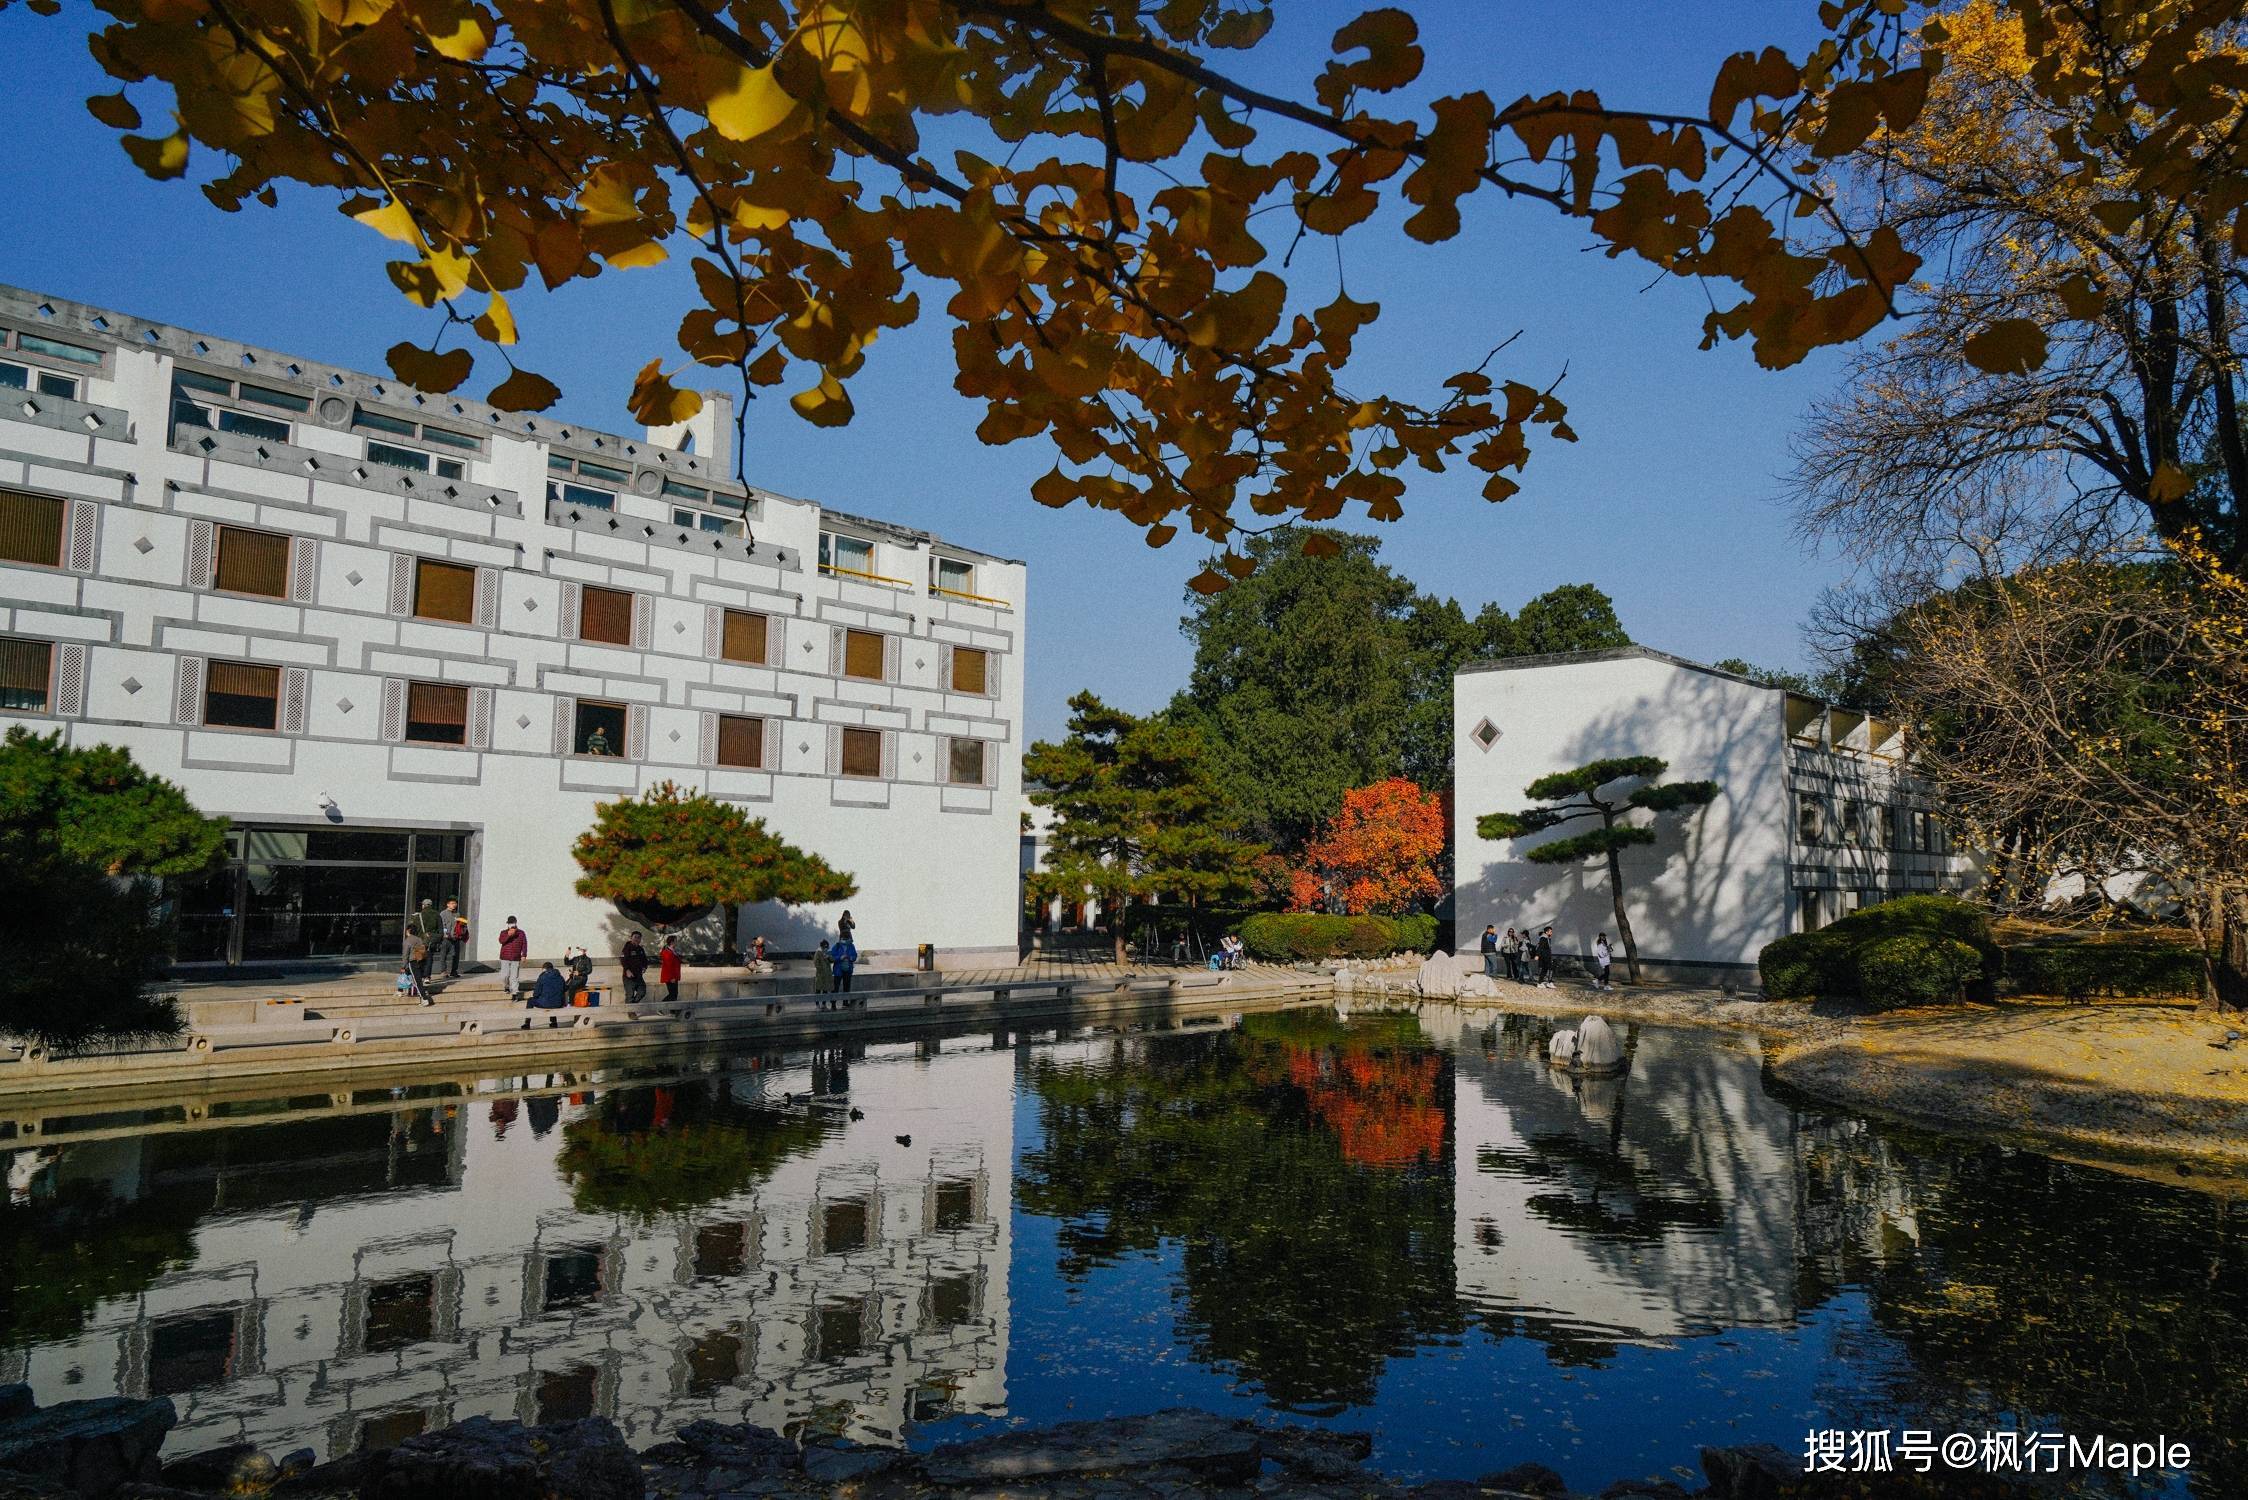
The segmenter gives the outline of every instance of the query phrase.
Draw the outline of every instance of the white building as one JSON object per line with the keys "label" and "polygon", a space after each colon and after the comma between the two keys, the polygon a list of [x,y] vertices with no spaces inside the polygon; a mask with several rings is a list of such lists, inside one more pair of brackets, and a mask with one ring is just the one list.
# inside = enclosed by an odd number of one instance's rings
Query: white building
{"label": "white building", "polygon": [[1594,826],[1583,821],[1523,840],[1486,840],[1475,831],[1479,815],[1529,807],[1524,788],[1542,776],[1608,758],[1651,755],[1668,761],[1667,781],[1715,780],[1721,793],[1709,806],[1654,816],[1655,841],[1622,852],[1626,902],[1644,971],[1683,981],[1752,980],[1760,948],[1783,934],[1817,928],[1858,907],[1912,892],[1959,888],[1972,874],[1906,769],[1903,727],[1642,647],[1470,663],[1454,679],[1456,914],[1460,946],[1471,949],[1483,926],[1555,927],[1555,952],[1583,955],[1605,931],[1621,957],[1604,862],[1544,866],[1523,857],[1538,842]]}
{"label": "white building", "polygon": [[0,1352],[0,1378],[28,1383],[42,1403],[104,1395],[171,1396],[181,1417],[166,1446],[173,1456],[246,1440],[277,1454],[309,1442],[323,1461],[478,1415],[537,1423],[607,1415],[641,1448],[698,1419],[797,1427],[893,1444],[909,1423],[1006,1410],[1015,1060],[1011,1050],[960,1038],[771,1057],[758,1069],[626,1083],[661,1109],[668,1094],[720,1090],[732,1105],[778,1109],[787,1092],[847,1090],[869,1118],[836,1120],[751,1189],[650,1216],[581,1204],[571,1178],[573,1141],[596,1123],[609,1082],[500,1079],[389,1111],[267,1116],[282,1123],[214,1131],[204,1124],[143,1126],[63,1147],[53,1188],[65,1196],[95,1188],[123,1205],[158,1196],[191,1214],[192,1251],[166,1260],[151,1282],[94,1300],[76,1333]]}
{"label": "white building", "polygon": [[[396,958],[412,903],[461,897],[485,959],[506,916],[519,916],[539,957],[574,942],[613,952],[630,920],[576,895],[570,847],[602,802],[671,780],[732,801],[856,878],[859,937],[870,956],[932,942],[948,957],[1012,960],[1015,951],[1025,575],[1023,565],[733,482],[731,403],[716,397],[693,422],[641,438],[599,432],[0,286],[0,722],[121,746],[235,826],[230,866],[181,896],[182,963]],[[837,912],[750,909],[741,933],[808,950]]]}

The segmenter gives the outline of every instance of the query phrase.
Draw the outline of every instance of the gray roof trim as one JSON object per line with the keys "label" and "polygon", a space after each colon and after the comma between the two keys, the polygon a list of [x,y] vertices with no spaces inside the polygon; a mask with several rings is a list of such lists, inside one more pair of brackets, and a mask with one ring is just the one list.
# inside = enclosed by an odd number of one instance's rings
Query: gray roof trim
{"label": "gray roof trim", "polygon": [[1825,708],[1871,716],[1873,711],[1811,697],[1788,688],[1757,682],[1745,676],[1637,644],[1625,647],[1542,654],[1468,662],[1455,669],[1455,677],[1470,674],[1633,659],[1650,660],[1766,691],[1819,703]]}

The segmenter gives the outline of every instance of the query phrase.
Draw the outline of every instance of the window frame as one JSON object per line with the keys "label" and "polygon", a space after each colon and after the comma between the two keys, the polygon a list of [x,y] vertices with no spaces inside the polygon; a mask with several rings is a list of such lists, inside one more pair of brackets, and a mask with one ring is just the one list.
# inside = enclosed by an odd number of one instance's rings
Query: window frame
{"label": "window frame", "polygon": [[[837,747],[836,774],[838,778],[857,780],[884,780],[883,769],[885,745],[885,731],[878,728],[845,725],[835,727],[838,736]],[[853,757],[851,747],[854,743],[854,736],[871,737],[874,747],[874,770],[851,770]]]}
{"label": "window frame", "polygon": [[[578,618],[575,622],[575,639],[584,643],[634,648],[634,617],[636,610],[635,591],[591,584],[582,584],[579,589]],[[622,601],[623,636],[621,640],[587,633],[589,609],[597,595],[614,597]]]}
{"label": "window frame", "polygon": [[[761,771],[766,770],[767,731],[768,721],[764,716],[719,713],[716,722],[712,757],[714,766],[729,769]],[[726,731],[729,724],[750,725],[756,740],[756,751],[754,759],[746,762],[726,759]]]}
{"label": "window frame", "polygon": [[36,706],[15,705],[6,702],[5,695],[12,691],[0,682],[0,713],[51,716],[55,713],[56,684],[55,680],[57,643],[49,639],[9,634],[0,636],[0,650],[22,646],[34,647],[44,651],[45,661],[38,690],[40,701]]}
{"label": "window frame", "polygon": [[[572,701],[573,724],[572,745],[568,758],[608,761],[629,761],[630,705],[621,700],[591,699],[581,697]],[[589,737],[585,717],[588,709],[614,712],[617,731],[615,749],[607,754],[583,749]]]}
{"label": "window frame", "polygon": [[[888,637],[886,633],[853,626],[843,626],[843,640],[839,676],[846,680],[862,682],[887,683],[891,680],[888,673],[889,659]],[[874,641],[877,655],[876,672],[872,677],[852,670],[853,642],[857,637]]]}
{"label": "window frame", "polygon": [[[468,743],[471,705],[469,686],[421,679],[410,679],[407,683],[406,705],[401,738],[403,743],[444,745],[465,747]],[[452,721],[417,716],[415,712],[417,698],[425,692],[433,694],[458,695],[459,715],[457,737],[415,734],[416,724],[444,724],[450,726]]]}
{"label": "window frame", "polygon": [[[772,617],[769,613],[724,606],[720,622],[718,659],[735,664],[758,666],[772,666]],[[730,649],[734,621],[738,617],[747,621],[758,621],[759,653],[756,657],[735,656]]]}
{"label": "window frame", "polygon": [[0,567],[9,565],[61,569],[64,565],[68,550],[69,504],[63,497],[38,494],[28,490],[7,487],[0,489],[0,503],[12,500],[19,500],[33,504],[54,506],[56,517],[56,542],[55,555],[52,561],[0,555]]}
{"label": "window frame", "polygon": [[[822,530],[819,535],[819,569],[824,573],[870,579],[877,578],[875,542],[847,533]],[[865,563],[863,567],[852,567],[841,561],[845,543],[864,550]]]}
{"label": "window frame", "polygon": [[[416,556],[414,560],[413,593],[409,611],[409,618],[437,623],[474,625],[476,621],[477,568],[445,559]],[[424,572],[431,569],[467,574],[466,613],[458,616],[424,612]]]}
{"label": "window frame", "polygon": [[[997,696],[992,681],[992,664],[996,653],[989,648],[956,645],[951,648],[947,690],[956,694],[988,698]],[[961,687],[959,679],[960,662],[963,654],[973,655],[982,661],[981,674],[982,686],[977,688]]]}
{"label": "window frame", "polygon": [[[291,571],[294,558],[294,538],[288,534],[217,521],[214,525],[209,592],[240,598],[266,599],[287,602],[290,598]],[[225,582],[227,545],[230,536],[280,543],[281,563],[279,588],[277,592],[231,586]]]}
{"label": "window frame", "polygon": [[[994,784],[991,741],[969,736],[952,736],[947,739],[945,785],[958,787],[989,788]],[[959,779],[958,755],[962,746],[973,746],[978,756],[977,779],[971,781]]]}
{"label": "window frame", "polygon": [[[0,359],[0,387],[22,390],[29,394],[51,396],[74,400],[80,399],[80,382],[78,377],[38,365]],[[19,375],[21,380],[8,378],[10,374]]]}
{"label": "window frame", "polygon": [[[278,665],[245,661],[231,658],[210,658],[204,665],[203,700],[199,716],[199,727],[245,733],[278,734],[282,732],[282,697],[284,689],[283,669]],[[215,685],[221,667],[236,668],[272,673],[272,722],[266,725],[218,722],[212,719],[212,702],[217,693]],[[228,698],[240,698],[248,695],[229,693]]]}

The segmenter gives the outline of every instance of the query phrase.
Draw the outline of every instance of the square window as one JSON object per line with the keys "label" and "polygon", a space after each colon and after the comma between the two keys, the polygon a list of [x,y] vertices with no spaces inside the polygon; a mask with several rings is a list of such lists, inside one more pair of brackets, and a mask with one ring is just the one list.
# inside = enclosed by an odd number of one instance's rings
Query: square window
{"label": "square window", "polygon": [[859,1354],[865,1347],[866,1298],[821,1304],[816,1311],[816,1337],[817,1357],[823,1360],[843,1359]]}
{"label": "square window", "polygon": [[724,613],[720,653],[725,660],[751,664],[765,664],[767,660],[769,622],[767,615],[728,608]]}
{"label": "square window", "polygon": [[741,1275],[748,1266],[747,1239],[744,1225],[737,1223],[702,1226],[694,1234],[694,1273],[699,1278],[725,1278]]}
{"label": "square window", "polygon": [[988,747],[985,741],[973,739],[955,738],[949,741],[948,781],[953,785],[982,786],[987,784]]}
{"label": "square window", "polygon": [[870,1205],[863,1200],[844,1200],[824,1205],[822,1209],[822,1249],[829,1253],[857,1251],[866,1248],[871,1241],[871,1220]]}
{"label": "square window", "polygon": [[1803,795],[1798,797],[1797,828],[1797,840],[1804,845],[1817,845],[1822,841],[1824,820],[1823,807],[1819,798],[1811,795]]}
{"label": "square window", "polygon": [[885,681],[885,637],[876,632],[848,628],[845,633],[844,656],[844,676],[860,680]]}
{"label": "square window", "polygon": [[598,1411],[599,1368],[589,1364],[562,1371],[544,1373],[539,1377],[536,1393],[537,1420],[541,1424],[578,1421],[594,1416]]}
{"label": "square window", "polygon": [[764,722],[756,718],[722,715],[719,720],[716,753],[717,765],[758,770],[763,765]]}
{"label": "square window", "polygon": [[580,700],[576,706],[573,748],[575,754],[599,757],[617,757],[623,755],[625,747],[626,708],[620,703]]}
{"label": "square window", "polygon": [[1488,751],[1501,739],[1502,731],[1490,720],[1484,717],[1470,732],[1470,738],[1482,749]]}
{"label": "square window", "polygon": [[956,1231],[973,1223],[974,1187],[973,1181],[956,1179],[938,1183],[934,1190],[934,1227],[939,1231]]}
{"label": "square window", "polygon": [[882,731],[860,728],[844,728],[839,731],[841,739],[841,774],[847,777],[864,778],[879,778],[882,774]]}
{"label": "square window", "polygon": [[208,726],[274,731],[278,726],[279,667],[214,660],[208,666],[203,723]]}
{"label": "square window", "polygon": [[276,442],[289,442],[292,430],[288,423],[225,409],[217,411],[217,423],[219,430]]}
{"label": "square window", "polygon": [[466,744],[468,687],[425,682],[411,682],[409,686],[405,738],[409,741],[448,744]]}
{"label": "square window", "polygon": [[582,588],[578,637],[584,640],[619,645],[632,645],[633,596],[630,592],[588,585]]}
{"label": "square window", "polygon": [[453,622],[470,623],[474,617],[476,571],[473,567],[424,558],[416,560],[414,614],[417,618]]}
{"label": "square window", "polygon": [[709,1396],[738,1380],[744,1371],[744,1340],[736,1334],[721,1328],[690,1342],[686,1347],[687,1395],[694,1397]]}
{"label": "square window", "polygon": [[368,1353],[390,1352],[432,1339],[436,1293],[434,1280],[426,1275],[375,1284],[367,1291],[364,1347]]}
{"label": "square window", "polygon": [[543,1310],[550,1311],[590,1302],[600,1296],[602,1290],[601,1257],[598,1249],[588,1247],[559,1251],[548,1256],[545,1262]]}
{"label": "square window", "polygon": [[54,567],[60,565],[66,503],[59,499],[12,492],[0,492],[0,560]]}
{"label": "square window", "polygon": [[820,539],[820,565],[823,571],[873,576],[874,553],[872,543],[862,539],[824,532]]}
{"label": "square window", "polygon": [[154,1323],[149,1336],[148,1379],[151,1396],[179,1395],[222,1384],[231,1378],[235,1339],[235,1316],[231,1309],[174,1317]]}
{"label": "square window", "polygon": [[931,1331],[958,1326],[967,1322],[975,1316],[976,1290],[974,1277],[968,1273],[932,1279],[925,1290],[923,1328]]}
{"label": "square window", "polygon": [[990,652],[979,648],[955,647],[952,654],[951,688],[956,692],[979,695],[988,695]]}
{"label": "square window", "polygon": [[369,461],[391,467],[425,473],[430,472],[431,460],[428,454],[387,443],[368,441],[365,453]]}
{"label": "square window", "polygon": [[220,591],[274,598],[288,597],[290,539],[283,535],[222,525],[217,528],[217,555],[214,584]]}
{"label": "square window", "polygon": [[26,366],[7,362],[0,362],[0,386],[20,390],[29,388],[30,380],[30,372]]}
{"label": "square window", "polygon": [[934,590],[940,593],[973,596],[975,579],[973,567],[967,563],[949,558],[937,557],[931,561],[931,583]]}
{"label": "square window", "polygon": [[37,378],[37,387],[40,394],[76,400],[79,391],[78,382],[75,378],[41,370]]}
{"label": "square window", "polygon": [[49,642],[14,638],[0,638],[0,711],[40,713],[48,709],[52,648]]}

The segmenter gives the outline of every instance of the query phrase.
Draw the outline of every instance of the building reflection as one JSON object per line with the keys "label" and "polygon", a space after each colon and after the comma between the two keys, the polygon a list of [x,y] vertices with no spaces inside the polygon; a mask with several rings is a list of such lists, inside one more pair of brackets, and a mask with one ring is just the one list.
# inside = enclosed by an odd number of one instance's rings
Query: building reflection
{"label": "building reflection", "polygon": [[[68,1306],[5,1308],[0,1379],[27,1379],[42,1402],[103,1394],[171,1395],[182,1412],[170,1452],[246,1440],[277,1452],[308,1444],[328,1458],[477,1415],[540,1422],[603,1414],[639,1446],[701,1417],[894,1441],[909,1424],[1004,1409],[1009,1232],[1004,1175],[1012,1155],[1011,1054],[956,1042],[943,1052],[915,1043],[753,1059],[733,1070],[649,1078],[552,1076],[494,1082],[437,1103],[338,1095],[332,1115],[295,1107],[284,1124],[215,1128],[210,1121],[148,1124],[97,1140],[51,1120],[24,1200],[8,1208],[12,1245],[44,1231],[74,1237],[120,1223],[151,1247],[113,1277],[91,1276]],[[864,1120],[790,1104],[788,1097],[845,1090]]]}

